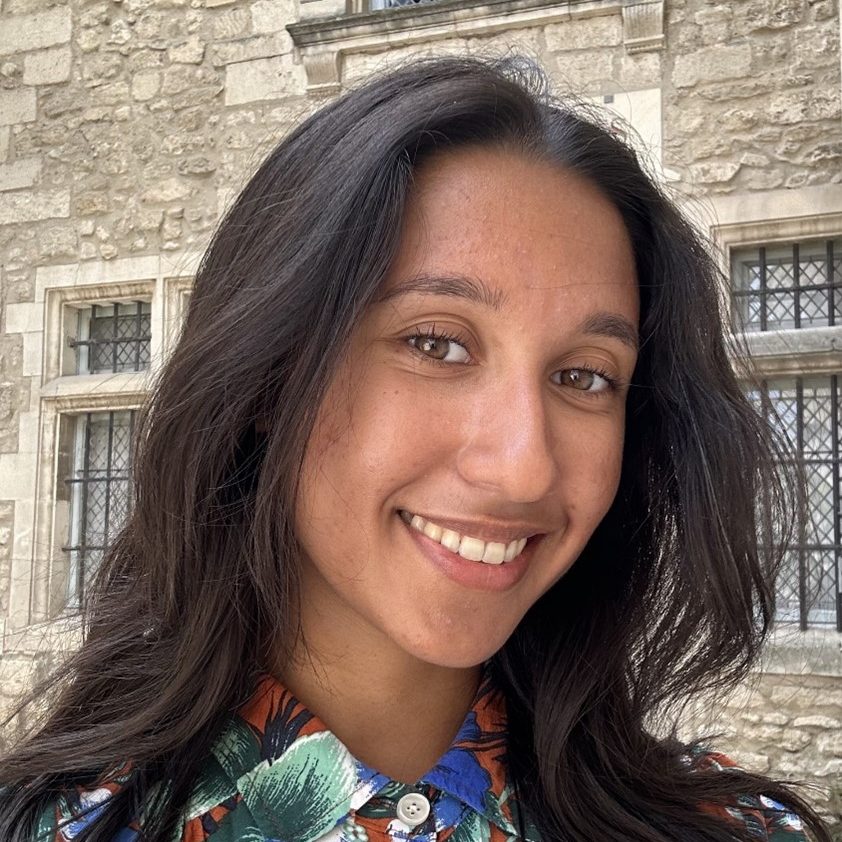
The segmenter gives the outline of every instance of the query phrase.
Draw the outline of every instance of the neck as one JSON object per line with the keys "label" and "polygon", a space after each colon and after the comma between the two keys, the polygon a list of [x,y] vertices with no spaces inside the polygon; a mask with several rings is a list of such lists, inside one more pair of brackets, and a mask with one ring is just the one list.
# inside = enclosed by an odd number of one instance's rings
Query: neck
{"label": "neck", "polygon": [[421,661],[383,641],[378,647],[347,631],[331,640],[309,641],[306,650],[301,646],[287,664],[274,670],[283,684],[337,736],[357,759],[397,781],[412,783],[432,768],[450,746],[465,718],[477,689],[482,667],[456,668],[438,666]]}

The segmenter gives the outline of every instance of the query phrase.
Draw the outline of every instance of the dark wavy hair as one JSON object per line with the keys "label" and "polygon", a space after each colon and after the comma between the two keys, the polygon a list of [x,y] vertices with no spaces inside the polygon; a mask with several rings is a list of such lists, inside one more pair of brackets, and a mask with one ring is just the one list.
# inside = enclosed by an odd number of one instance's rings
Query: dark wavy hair
{"label": "dark wavy hair", "polygon": [[51,703],[41,724],[0,761],[0,837],[7,842],[29,841],[37,817],[59,790],[92,783],[130,759],[132,779],[77,840],[105,842],[144,807],[143,839],[169,841],[199,768],[224,718],[247,698],[282,639],[290,651],[296,639],[297,547],[291,524],[302,455],[317,409],[354,326],[373,300],[393,259],[414,172],[431,154],[469,145],[502,147],[540,158],[588,179],[619,209],[633,243],[641,300],[641,350],[628,399],[624,461],[617,499],[573,568],[532,607],[490,665],[510,712],[510,769],[522,803],[545,840],[692,842],[756,838],[701,805],[730,805],[736,795],[767,794],[802,816],[818,840],[830,840],[814,810],[782,783],[744,772],[717,773],[687,764],[687,745],[651,733],[651,717],[690,696],[735,684],[753,663],[774,613],[773,578],[782,550],[761,547],[762,509],[776,524],[792,522],[773,434],[745,397],[734,368],[720,314],[718,269],[696,235],[622,141],[579,106],[553,99],[540,72],[528,62],[448,58],[412,62],[332,101],[285,137],[259,168],[221,223],[200,265],[181,337],[143,413],[134,467],[135,501],[129,520],[99,569],[85,608],[83,645],[29,700]]}

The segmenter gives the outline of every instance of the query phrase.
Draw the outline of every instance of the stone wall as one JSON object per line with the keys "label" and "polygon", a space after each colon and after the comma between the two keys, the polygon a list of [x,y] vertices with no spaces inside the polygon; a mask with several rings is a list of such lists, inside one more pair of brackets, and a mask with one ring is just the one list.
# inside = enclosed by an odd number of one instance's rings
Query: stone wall
{"label": "stone wall", "polygon": [[[658,169],[678,199],[702,203],[716,216],[748,200],[774,220],[788,201],[806,219],[818,214],[812,198],[821,187],[829,210],[842,214],[842,138],[838,4],[832,0],[754,0],[738,3],[681,0],[637,5],[655,14],[648,42],[640,42],[635,5],[591,0],[569,7],[525,3],[489,7],[453,0],[432,41],[419,37],[406,10],[370,14],[350,33],[341,33],[343,0],[281,0],[0,0],[0,543],[0,621],[6,625],[0,662],[0,707],[6,707],[60,656],[63,626],[48,622],[35,623],[33,567],[47,552],[34,535],[43,424],[45,289],[58,278],[132,278],[132,268],[151,256],[164,256],[173,265],[201,250],[226,203],[271,146],[322,102],[314,93],[352,83],[368,73],[420,53],[459,51],[478,53],[524,52],[540,60],[558,87],[592,99],[624,101],[636,129],[657,134]],[[842,654],[829,674],[762,675],[751,698],[743,693],[706,719],[729,734],[726,747],[762,771],[832,783],[842,778]],[[312,25],[310,34],[285,28],[298,19]],[[318,22],[327,8],[335,18]]]}

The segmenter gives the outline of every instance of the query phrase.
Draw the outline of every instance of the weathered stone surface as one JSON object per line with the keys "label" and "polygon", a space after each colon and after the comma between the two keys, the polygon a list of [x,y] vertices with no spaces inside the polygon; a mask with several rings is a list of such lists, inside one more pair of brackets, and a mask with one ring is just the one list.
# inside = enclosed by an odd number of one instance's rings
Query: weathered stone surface
{"label": "weathered stone surface", "polygon": [[268,34],[285,31],[286,24],[295,17],[295,9],[292,3],[281,0],[256,0],[250,6],[252,32],[256,34]]}
{"label": "weathered stone surface", "polygon": [[618,12],[613,14],[590,18],[572,20],[548,25],[543,29],[548,44],[552,44],[554,49],[568,51],[604,48],[621,44],[623,39],[623,30],[622,17]]}
{"label": "weathered stone surface", "polygon": [[706,183],[721,183],[731,181],[740,169],[740,164],[732,162],[718,162],[712,163],[695,164],[690,167],[691,176],[695,182]]}
{"label": "weathered stone surface", "polygon": [[71,13],[69,8],[58,7],[30,14],[14,15],[4,15],[3,24],[0,28],[0,54],[13,53],[39,49],[69,42],[71,35]]}
{"label": "weathered stone surface", "polygon": [[294,67],[290,59],[283,57],[265,58],[228,65],[226,69],[225,94],[225,104],[236,105],[260,100],[279,99],[289,96],[295,91],[301,89],[301,68]]}
{"label": "weathered stone surface", "polygon": [[590,52],[578,52],[570,54],[565,53],[557,54],[555,58],[556,68],[554,79],[564,89],[588,94],[595,93],[613,78],[613,55],[608,51],[601,50]]}
{"label": "weathered stone surface", "polygon": [[28,192],[22,192],[0,193],[0,225],[35,221],[56,218],[67,218],[70,214],[70,192],[62,189],[61,191],[36,193]]}
{"label": "weathered stone surface", "polygon": [[220,67],[230,63],[239,62],[260,58],[277,56],[291,51],[292,43],[288,33],[284,31],[267,35],[259,35],[238,40],[213,44],[209,48],[211,63],[216,67]]}
{"label": "weathered stone surface", "polygon": [[59,47],[26,54],[24,58],[23,83],[29,85],[41,85],[65,82],[69,79],[72,65],[72,55],[69,47]]}
{"label": "weathered stone surface", "polygon": [[36,119],[36,91],[28,87],[9,90],[0,90],[0,126],[30,122]]}
{"label": "weathered stone surface", "polygon": [[202,62],[205,50],[205,46],[196,35],[193,36],[172,46],[168,49],[168,56],[170,61],[178,63],[198,64]]}
{"label": "weathered stone surface", "polygon": [[151,99],[159,92],[161,85],[161,74],[157,71],[145,71],[135,73],[132,78],[132,86],[131,90],[133,99],[140,101],[147,101]]}
{"label": "weathered stone surface", "polygon": [[743,77],[749,75],[751,64],[751,47],[747,44],[733,46],[718,46],[708,47],[686,55],[676,56],[672,79],[675,85],[680,88],[690,87],[700,83],[713,82]]}
{"label": "weathered stone surface", "polygon": [[236,8],[212,16],[210,20],[210,37],[214,40],[225,40],[249,34],[251,21],[249,10],[244,8]]}
{"label": "weathered stone surface", "polygon": [[164,203],[186,199],[191,193],[191,187],[178,177],[171,177],[159,181],[158,183],[151,184],[141,192],[141,201],[148,203]]}
{"label": "weathered stone surface", "polygon": [[10,127],[6,126],[4,127],[0,127],[0,162],[4,162],[8,158],[10,134]]}
{"label": "weathered stone surface", "polygon": [[816,744],[820,751],[827,754],[831,754],[838,757],[842,757],[842,731],[837,732],[832,732],[821,734],[816,737]]}
{"label": "weathered stone surface", "polygon": [[13,163],[0,165],[0,191],[13,190],[25,187],[29,187],[35,184],[41,171],[41,160],[37,158],[16,159]]}

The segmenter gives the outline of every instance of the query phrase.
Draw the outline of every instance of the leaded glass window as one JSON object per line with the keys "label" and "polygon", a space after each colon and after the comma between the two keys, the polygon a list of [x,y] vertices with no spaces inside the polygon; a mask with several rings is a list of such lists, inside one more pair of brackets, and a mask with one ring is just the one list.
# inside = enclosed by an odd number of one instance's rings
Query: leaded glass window
{"label": "leaded glass window", "polygon": [[132,452],[131,446],[135,417],[134,410],[90,413],[78,416],[75,421],[74,447],[71,476],[65,479],[70,488],[70,540],[66,549],[70,557],[70,577],[71,603],[76,603],[84,591],[86,582],[97,568],[108,545],[113,541],[126,519],[131,501],[130,477]]}
{"label": "leaded glass window", "polygon": [[779,620],[798,623],[801,628],[829,626],[842,631],[842,599],[840,592],[842,569],[842,535],[840,531],[840,493],[842,489],[842,473],[840,469],[840,426],[842,419],[839,403],[839,376],[835,374],[770,379],[762,382],[761,390],[750,393],[750,397],[765,413],[770,422],[787,436],[806,478],[808,495],[805,523],[787,547],[784,566],[777,587]]}
{"label": "leaded glass window", "polygon": [[747,331],[764,331],[842,325],[842,239],[814,240],[783,245],[772,245],[732,250],[731,274],[733,285],[734,319],[737,326]]}
{"label": "leaded glass window", "polygon": [[77,374],[87,374],[146,370],[150,366],[151,308],[149,301],[118,302],[96,305],[79,309],[77,334],[68,344],[77,351]]}
{"label": "leaded glass window", "polygon": [[370,6],[371,10],[376,10],[401,7],[406,6],[413,6],[435,2],[435,0],[370,0]]}

